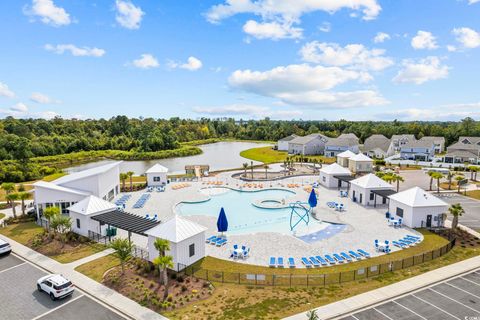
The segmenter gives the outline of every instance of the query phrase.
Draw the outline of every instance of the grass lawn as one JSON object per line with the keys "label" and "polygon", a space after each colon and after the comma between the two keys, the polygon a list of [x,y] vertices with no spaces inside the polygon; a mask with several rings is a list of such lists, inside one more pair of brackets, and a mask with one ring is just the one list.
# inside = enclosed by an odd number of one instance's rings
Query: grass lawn
{"label": "grass lawn", "polygon": [[41,180],[48,182],[50,182],[66,175],[68,173],[62,172],[58,172],[60,173],[56,173],[51,175],[46,176]]}
{"label": "grass lawn", "polygon": [[105,256],[90,262],[86,263],[75,268],[75,270],[89,277],[98,282],[102,282],[103,276],[106,271],[116,266],[120,265],[119,259],[112,254],[111,255]]}
{"label": "grass lawn", "polygon": [[[288,154],[286,151],[281,151],[273,150],[272,147],[262,147],[258,148],[254,148],[242,151],[240,154],[242,157],[253,160],[269,164],[270,163],[276,163],[283,162],[287,158]],[[331,163],[335,162],[335,158],[329,158],[319,155],[317,156],[307,156],[308,159],[311,160],[315,159],[324,161],[322,163]]]}
{"label": "grass lawn", "polygon": [[480,190],[474,190],[470,191],[467,191],[467,196],[475,199],[480,200]]}
{"label": "grass lawn", "polygon": [[[31,241],[35,236],[43,233],[43,228],[32,222],[24,222],[26,223],[12,224],[0,229],[0,234],[8,237],[26,246],[29,246]],[[69,263],[101,251],[105,250],[105,246],[97,243],[80,243],[71,249],[61,253],[49,254],[49,257],[61,263]],[[41,246],[41,250],[47,249],[47,246]]]}

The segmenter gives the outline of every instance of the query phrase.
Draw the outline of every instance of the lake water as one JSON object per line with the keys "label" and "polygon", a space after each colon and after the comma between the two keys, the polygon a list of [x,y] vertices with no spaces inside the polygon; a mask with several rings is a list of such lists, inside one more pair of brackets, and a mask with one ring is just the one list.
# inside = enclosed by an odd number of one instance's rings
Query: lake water
{"label": "lake water", "polygon": [[[181,174],[185,173],[185,165],[210,165],[210,171],[222,170],[236,168],[241,168],[243,163],[251,161],[240,156],[240,152],[251,148],[269,146],[269,144],[246,142],[217,142],[219,143],[208,144],[198,146],[203,150],[202,154],[193,156],[143,161],[123,161],[120,168],[121,172],[133,171],[137,175],[144,174],[149,168],[158,163],[168,168],[170,174]],[[66,172],[75,172],[87,169],[101,165],[113,162],[113,160],[104,160],[80,165],[65,169]],[[261,164],[259,162],[254,161],[254,164]]]}

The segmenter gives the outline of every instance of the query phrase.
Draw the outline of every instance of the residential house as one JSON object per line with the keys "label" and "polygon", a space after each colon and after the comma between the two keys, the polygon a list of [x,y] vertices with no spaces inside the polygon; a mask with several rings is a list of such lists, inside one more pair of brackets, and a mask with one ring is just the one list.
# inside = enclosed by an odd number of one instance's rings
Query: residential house
{"label": "residential house", "polygon": [[289,142],[298,137],[297,135],[293,134],[292,134],[277,141],[277,150],[280,151],[288,151],[289,149]]}
{"label": "residential house", "polygon": [[394,154],[389,152],[391,140],[381,134],[374,134],[367,138],[364,143],[363,151],[367,156],[377,158],[384,158]]}
{"label": "residential house", "polygon": [[349,137],[345,138],[337,137],[339,138],[333,138],[329,139],[325,145],[325,156],[330,157],[334,157],[343,152],[349,150],[354,153],[359,153],[359,147],[358,138]]}
{"label": "residential house", "polygon": [[480,137],[467,137],[463,136],[459,137],[459,141],[448,147],[447,148],[447,153],[444,157],[444,163],[463,163],[480,164]]}
{"label": "residential house", "polygon": [[314,155],[323,154],[325,150],[325,145],[329,139],[325,136],[320,134],[309,134],[311,135],[297,137],[291,140],[288,145],[288,153],[296,155]]}
{"label": "residential house", "polygon": [[426,161],[431,161],[434,156],[434,142],[431,140],[410,140],[409,142],[401,146],[400,151],[400,157],[405,160]]}
{"label": "residential house", "polygon": [[388,152],[389,155],[392,155],[396,153],[400,152],[401,147],[411,141],[415,141],[416,139],[414,135],[412,134],[404,134],[400,135],[394,135],[390,138],[391,142]]}
{"label": "residential house", "polygon": [[425,136],[421,138],[420,141],[432,141],[434,144],[434,150],[435,154],[441,153],[445,151],[445,139],[444,137],[434,136]]}
{"label": "residential house", "polygon": [[357,143],[358,145],[359,143],[359,138],[353,133],[343,133],[337,138],[341,138],[354,139]]}
{"label": "residential house", "polygon": [[355,175],[358,174],[371,173],[373,170],[373,159],[372,159],[365,155],[361,153],[358,154],[353,156],[349,158],[349,163],[348,167],[351,172]]}

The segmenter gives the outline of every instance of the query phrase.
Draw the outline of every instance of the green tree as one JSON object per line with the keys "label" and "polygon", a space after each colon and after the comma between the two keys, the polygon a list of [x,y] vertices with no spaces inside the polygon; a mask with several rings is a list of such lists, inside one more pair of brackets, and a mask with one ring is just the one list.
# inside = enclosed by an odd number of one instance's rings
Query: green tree
{"label": "green tree", "polygon": [[119,260],[121,265],[122,275],[125,273],[125,264],[132,256],[132,250],[133,246],[128,239],[124,238],[116,238],[110,243],[109,247],[115,250],[115,255]]}
{"label": "green tree", "polygon": [[159,238],[155,238],[157,239],[154,242],[154,246],[157,251],[158,251],[160,256],[165,256],[166,254],[166,252],[170,250],[170,243],[168,240]]}
{"label": "green tree", "polygon": [[165,302],[166,298],[167,300],[169,287],[168,276],[167,268],[173,268],[173,260],[172,256],[157,256],[153,261],[154,265],[161,270],[160,274],[162,275],[162,281],[164,285],[164,294],[163,299]]}
{"label": "green tree", "polygon": [[404,182],[404,178],[401,176],[397,174],[392,174],[392,182],[395,182],[396,184],[396,191],[399,192],[399,188],[400,182]]}
{"label": "green tree", "polygon": [[318,320],[320,319],[318,315],[316,310],[311,310],[309,311],[308,311],[306,315],[307,315],[307,320]]}
{"label": "green tree", "polygon": [[[6,195],[10,194],[11,192],[15,191],[15,184],[13,183],[6,182],[2,183],[0,187],[5,191]],[[10,203],[8,199],[7,198],[7,203]]]}
{"label": "green tree", "polygon": [[263,167],[265,170],[265,180],[269,179],[268,178],[268,172],[269,166],[266,164],[264,164]]}
{"label": "green tree", "polygon": [[253,181],[254,175],[254,171],[253,173],[254,165],[252,160],[251,163],[251,177]]}
{"label": "green tree", "polygon": [[10,193],[6,195],[6,199],[10,204],[12,209],[13,217],[16,218],[16,206],[15,201],[18,200],[18,194],[16,193]]}
{"label": "green tree", "polygon": [[52,220],[55,216],[61,215],[60,214],[60,210],[59,208],[55,206],[50,206],[52,207],[49,207],[44,210],[43,211],[43,215],[47,220],[50,224]]}
{"label": "green tree", "polygon": [[476,181],[477,175],[478,170],[479,172],[479,167],[475,166],[469,166],[468,169],[470,171],[471,177],[470,179],[473,181]]}
{"label": "green tree", "polygon": [[464,176],[458,175],[455,178],[455,179],[457,183],[458,191],[457,189],[458,193],[460,193],[460,190],[461,186],[460,182],[465,179]]}
{"label": "green tree", "polygon": [[119,176],[122,183],[122,190],[125,190],[125,186],[126,180],[128,177],[129,176],[125,173],[120,173],[120,175]]}
{"label": "green tree", "polygon": [[133,178],[134,172],[130,171],[128,172],[127,173],[128,178],[129,176],[130,184],[130,191],[133,192]]}
{"label": "green tree", "polygon": [[437,193],[439,193],[440,189],[440,180],[445,176],[440,172],[434,172],[431,174],[431,178],[434,179],[438,180],[437,181]]}
{"label": "green tree", "polygon": [[243,163],[244,175],[245,179],[247,175],[248,163]]}
{"label": "green tree", "polygon": [[429,175],[430,179],[429,188],[430,191],[432,191],[433,181],[434,179],[432,175],[436,172],[434,171],[429,171],[428,170],[427,175]]}
{"label": "green tree", "polygon": [[458,225],[458,217],[463,215],[465,212],[461,204],[457,203],[458,204],[453,204],[448,208],[449,212],[453,217],[452,223],[451,226],[452,229],[456,229]]}
{"label": "green tree", "polygon": [[30,198],[30,194],[27,192],[19,192],[18,194],[17,192],[18,198],[20,201],[21,199],[21,203],[22,215],[25,215],[25,200],[29,199]]}

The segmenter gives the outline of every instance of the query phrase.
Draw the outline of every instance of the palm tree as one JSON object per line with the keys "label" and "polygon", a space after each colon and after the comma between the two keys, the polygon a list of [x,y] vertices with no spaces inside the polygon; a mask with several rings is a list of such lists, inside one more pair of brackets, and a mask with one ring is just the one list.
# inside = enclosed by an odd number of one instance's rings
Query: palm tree
{"label": "palm tree", "polygon": [[434,172],[435,171],[428,171],[427,174],[428,175],[430,176],[430,183],[429,190],[432,191],[433,180],[434,178],[432,176]]}
{"label": "palm tree", "polygon": [[448,190],[451,190],[452,180],[453,176],[454,176],[453,172],[449,170],[447,175],[448,183]]}
{"label": "palm tree", "polygon": [[307,313],[307,320],[319,320],[319,317],[316,310],[312,310],[308,312]]}
{"label": "palm tree", "polygon": [[269,179],[268,178],[268,171],[267,171],[269,167],[267,164],[264,164],[263,167],[265,170],[265,180]]}
{"label": "palm tree", "polygon": [[[5,190],[6,196],[15,190],[15,184],[13,183],[9,183],[6,182],[2,183],[0,187],[4,190]],[[7,203],[10,203],[8,199],[7,198]]]}
{"label": "palm tree", "polygon": [[458,193],[460,193],[460,189],[461,185],[460,186],[460,181],[464,180],[464,177],[460,175],[459,175],[455,177],[456,183],[457,181]]}
{"label": "palm tree", "polygon": [[168,283],[168,277],[167,268],[173,268],[173,260],[172,256],[158,256],[153,260],[153,264],[161,270],[162,280],[163,283],[165,287],[164,289],[164,293],[163,300],[166,300],[168,296],[168,292],[169,288]]}
{"label": "palm tree", "polygon": [[126,180],[128,177],[129,176],[125,173],[120,173],[120,179],[122,183],[122,190],[125,190],[125,184]]}
{"label": "palm tree", "polygon": [[109,246],[113,249],[115,250],[115,254],[119,260],[121,265],[122,272],[122,276],[123,275],[125,271],[124,266],[127,261],[131,258],[132,254],[132,245],[130,241],[128,239],[124,238],[116,238],[111,242]]}
{"label": "palm tree", "polygon": [[130,184],[130,191],[133,192],[133,178],[134,172],[130,171],[128,172],[127,173],[128,178],[129,176]]}
{"label": "palm tree", "polygon": [[253,167],[254,169],[253,161],[251,161],[251,175],[252,181],[254,177],[253,176]]}
{"label": "palm tree", "polygon": [[18,200],[18,194],[16,193],[9,193],[6,196],[6,200],[10,203],[12,210],[13,216],[16,220],[16,206],[15,201]]}
{"label": "palm tree", "polygon": [[66,241],[66,235],[68,231],[70,231],[72,223],[71,218],[65,215],[58,215],[54,216],[50,224],[50,226],[54,231],[55,234],[59,233],[59,237],[62,244],[62,248],[65,245]]}
{"label": "palm tree", "polygon": [[48,226],[48,232],[50,232],[50,227],[52,223],[52,222],[56,216],[60,215],[60,210],[58,207],[54,206],[46,208],[43,212],[43,214],[49,223]]}
{"label": "palm tree", "polygon": [[399,186],[400,182],[404,182],[404,178],[402,176],[395,174],[391,174],[392,180],[390,181],[395,182],[396,182],[396,187],[397,185],[396,191],[399,192]]}
{"label": "palm tree", "polygon": [[247,175],[247,173],[248,163],[243,163],[244,173],[244,177],[248,176]]}
{"label": "palm tree", "polygon": [[440,172],[434,172],[431,174],[431,178],[433,179],[436,179],[437,181],[437,193],[439,193],[440,185],[440,179],[441,179],[445,176]]}
{"label": "palm tree", "polygon": [[18,194],[17,192],[18,198],[20,201],[21,199],[21,203],[22,215],[25,215],[25,200],[29,199],[30,195],[29,193],[25,192],[19,192]]}
{"label": "palm tree", "polygon": [[166,255],[166,251],[169,251],[170,249],[170,243],[169,241],[165,239],[157,238],[154,242],[154,246],[157,251],[158,251],[160,256],[164,256]]}
{"label": "palm tree", "polygon": [[284,160],[283,164],[284,162],[284,176],[286,176],[287,170],[287,160]]}
{"label": "palm tree", "polygon": [[458,225],[458,217],[463,215],[465,212],[461,204],[457,203],[458,204],[452,204],[448,209],[450,214],[452,214],[453,218],[451,226],[452,229],[456,229]]}
{"label": "palm tree", "polygon": [[477,173],[479,171],[479,167],[475,166],[469,166],[468,168],[471,174],[471,180],[476,181]]}

